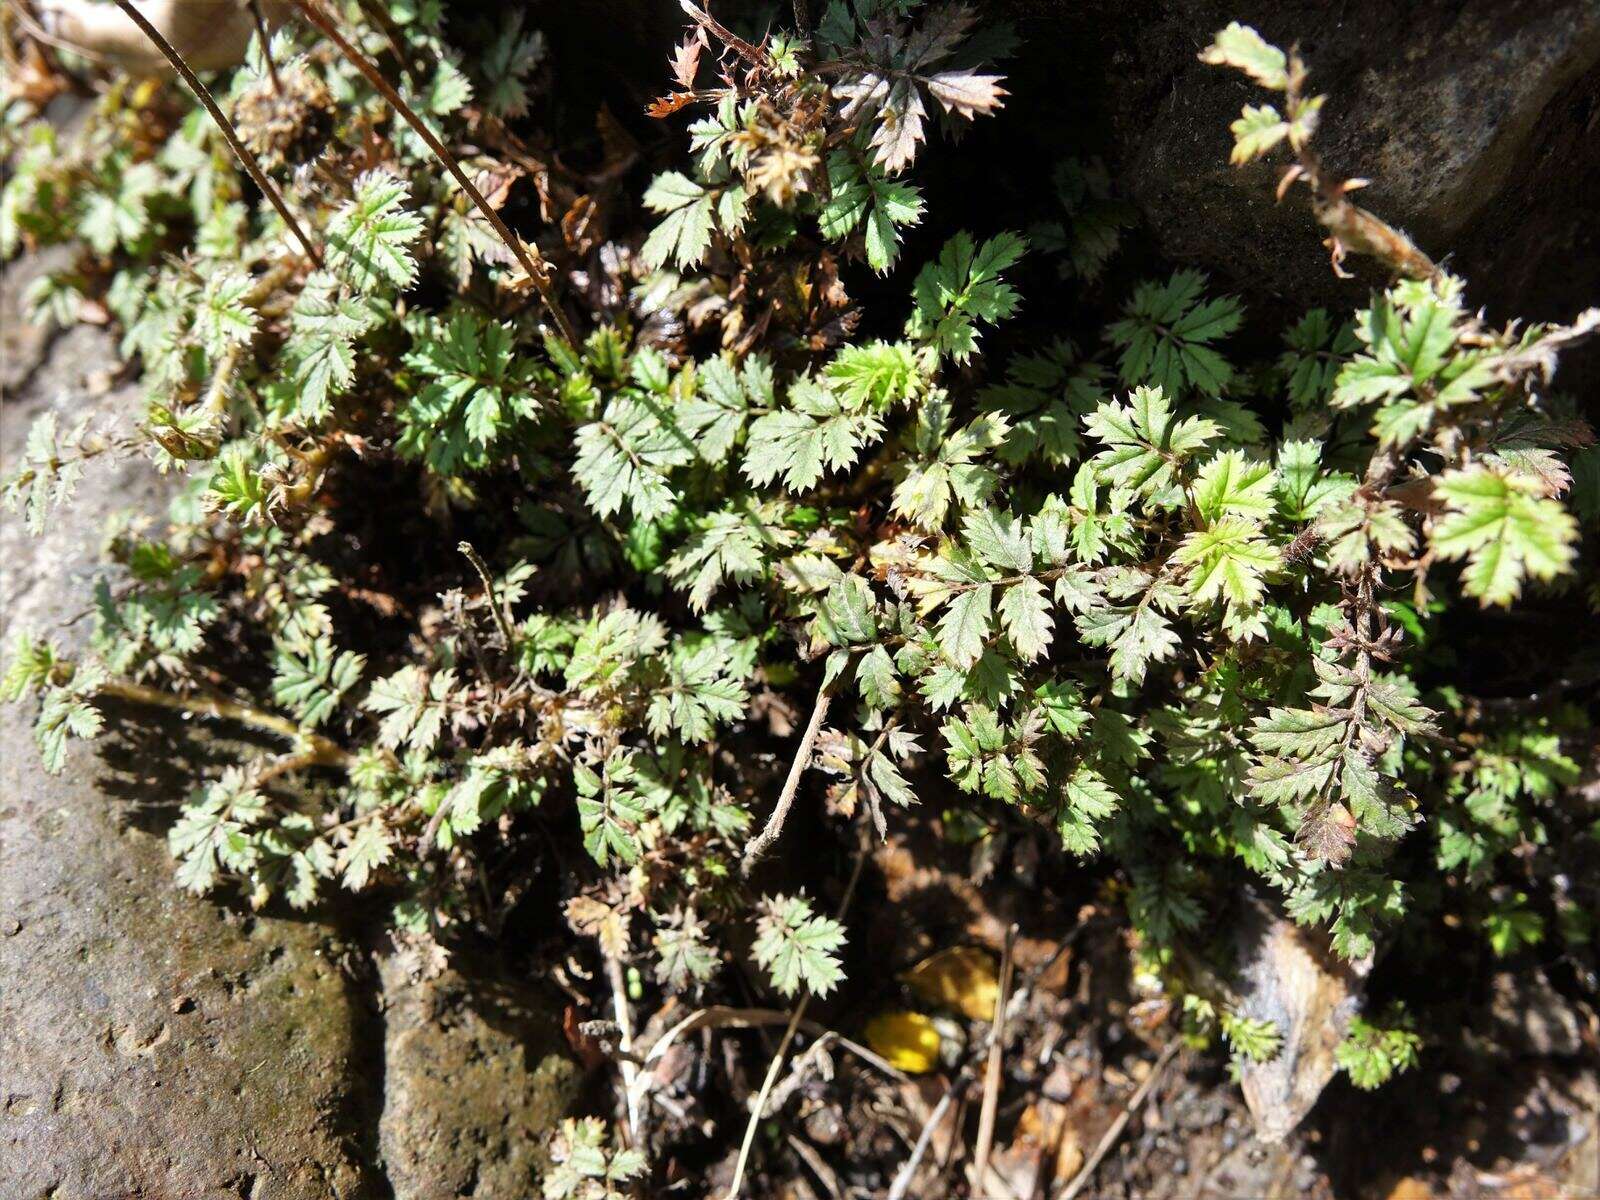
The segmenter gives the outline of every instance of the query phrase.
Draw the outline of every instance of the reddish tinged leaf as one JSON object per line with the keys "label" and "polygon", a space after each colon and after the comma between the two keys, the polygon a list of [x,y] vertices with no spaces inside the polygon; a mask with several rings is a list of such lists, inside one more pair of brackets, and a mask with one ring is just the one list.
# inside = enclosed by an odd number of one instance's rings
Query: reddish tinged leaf
{"label": "reddish tinged leaf", "polygon": [[1297,840],[1311,857],[1324,860],[1336,866],[1347,860],[1354,845],[1356,822],[1349,810],[1342,804],[1334,803],[1323,812],[1309,814],[1298,832]]}
{"label": "reddish tinged leaf", "polygon": [[672,75],[679,88],[685,91],[693,91],[701,53],[706,44],[704,31],[697,28],[677,47],[670,61]]}
{"label": "reddish tinged leaf", "polygon": [[696,95],[691,92],[681,92],[659,98],[647,107],[647,113],[651,118],[662,119],[669,116],[685,107],[696,99]]}

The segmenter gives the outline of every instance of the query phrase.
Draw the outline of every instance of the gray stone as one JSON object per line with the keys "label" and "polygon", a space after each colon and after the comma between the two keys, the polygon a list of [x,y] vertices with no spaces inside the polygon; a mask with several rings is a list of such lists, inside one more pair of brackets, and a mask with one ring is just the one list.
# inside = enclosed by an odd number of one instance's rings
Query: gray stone
{"label": "gray stone", "polygon": [[1107,14],[1098,31],[1113,48],[1106,80],[1119,140],[1122,179],[1166,254],[1211,265],[1237,286],[1342,304],[1361,300],[1374,276],[1343,283],[1335,279],[1318,244],[1322,235],[1302,194],[1274,204],[1277,165],[1229,166],[1230,125],[1243,103],[1263,103],[1264,94],[1237,73],[1200,64],[1195,55],[1228,20],[1244,21],[1285,47],[1298,42],[1311,67],[1312,89],[1329,95],[1316,145],[1331,170],[1373,180],[1360,202],[1412,235],[1435,259],[1454,252],[1478,299],[1542,317],[1567,315],[1593,300],[1600,236],[1593,215],[1594,188],[1600,184],[1600,134],[1594,96],[1600,91],[1600,0],[1198,0]]}
{"label": "gray stone", "polygon": [[[373,1122],[363,1080],[375,1074],[376,1029],[336,962],[338,948],[329,930],[309,921],[247,915],[177,892],[162,836],[174,801],[188,784],[186,759],[205,752],[184,727],[137,722],[134,747],[113,735],[100,745],[74,744],[62,775],[44,775],[31,736],[31,710],[25,705],[0,708],[0,1197],[249,1197],[253,1200],[320,1200],[378,1195],[369,1146]],[[157,478],[147,462],[92,462],[77,500],[42,538],[31,539],[13,514],[0,527],[0,600],[7,644],[17,628],[55,628],[84,610],[104,519],[117,508],[159,508]],[[30,385],[0,411],[0,456],[11,465],[35,413],[53,404],[66,422],[89,406],[131,417],[138,398],[129,388],[95,396],[84,380],[116,366],[111,341],[102,331],[79,327],[57,338],[39,363],[18,364]],[[67,643],[82,640],[84,621],[62,631]]]}
{"label": "gray stone", "polygon": [[524,1195],[547,1163],[551,1131],[571,1106],[579,1072],[561,1041],[558,998],[523,982],[465,978],[452,968],[431,979],[416,978],[411,955],[392,955],[380,964],[385,1010],[385,1100],[380,1125],[380,1148],[396,1200],[433,1200],[438,1197],[492,1198]]}
{"label": "gray stone", "polygon": [[1241,1087],[1259,1138],[1268,1143],[1282,1142],[1309,1112],[1336,1071],[1335,1052],[1363,1004],[1365,981],[1373,963],[1371,957],[1349,963],[1336,957],[1324,930],[1301,928],[1289,920],[1278,903],[1250,895],[1233,932],[1237,959],[1237,1013],[1243,1018],[1270,1022],[1283,1038],[1280,1051],[1267,1061],[1243,1060],[1240,1073]]}

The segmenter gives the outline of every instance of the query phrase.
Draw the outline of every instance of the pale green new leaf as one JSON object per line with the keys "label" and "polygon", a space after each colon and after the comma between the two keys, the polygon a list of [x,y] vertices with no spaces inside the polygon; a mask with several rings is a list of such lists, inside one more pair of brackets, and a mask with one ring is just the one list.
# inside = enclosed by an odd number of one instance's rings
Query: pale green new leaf
{"label": "pale green new leaf", "polygon": [[1488,467],[1476,466],[1444,474],[1435,484],[1436,493],[1444,500],[1449,510],[1434,526],[1430,542],[1434,553],[1443,558],[1468,560],[1462,577],[1465,590],[1485,605],[1509,605],[1520,593],[1525,576],[1548,581],[1568,569],[1576,555],[1577,522],[1558,501],[1538,495],[1539,484],[1525,476],[1504,473]]}
{"label": "pale green new leaf", "polygon": [[803,987],[819,997],[828,995],[844,977],[837,953],[845,943],[845,931],[837,921],[814,913],[809,901],[800,896],[777,896],[764,900],[752,952],[758,964],[766,970],[773,985],[783,996],[792,997]]}
{"label": "pale green new leaf", "polygon": [[1266,42],[1254,28],[1235,21],[1229,23],[1200,54],[1200,60],[1208,64],[1232,67],[1244,72],[1266,89],[1282,91],[1286,88],[1288,64],[1284,52]]}

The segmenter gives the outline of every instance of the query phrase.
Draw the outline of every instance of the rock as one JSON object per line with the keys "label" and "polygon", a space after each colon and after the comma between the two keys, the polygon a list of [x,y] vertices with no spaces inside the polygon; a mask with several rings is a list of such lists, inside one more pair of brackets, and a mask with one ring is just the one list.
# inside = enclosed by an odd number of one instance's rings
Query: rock
{"label": "rock", "polygon": [[[338,968],[330,930],[308,921],[244,915],[176,891],[160,818],[190,781],[170,757],[200,753],[193,738],[172,725],[119,772],[105,748],[75,742],[62,775],[46,776],[38,764],[28,705],[0,707],[0,1065],[0,1197],[251,1197],[257,1200],[345,1200],[379,1194],[364,1143],[370,1142],[368,1017]],[[84,610],[102,522],[113,510],[132,505],[151,512],[158,506],[156,476],[147,463],[98,460],[90,466],[77,500],[41,539],[30,538],[12,514],[0,526],[0,601],[7,643],[18,628],[54,628]],[[127,412],[138,402],[132,390],[87,395],[82,379],[115,363],[111,341],[103,331],[80,327],[63,334],[35,365],[26,392],[3,409],[3,453],[11,463],[37,410],[53,404],[67,421],[88,405]],[[85,621],[63,631],[67,643],[82,639]],[[140,720],[142,737],[157,730]]]}
{"label": "rock", "polygon": [[1522,975],[1503,971],[1493,980],[1490,1013],[1496,1027],[1496,1038],[1519,1053],[1534,1056],[1575,1057],[1581,1053],[1583,1046],[1582,1026],[1576,1008],[1555,990],[1540,971]]}
{"label": "rock", "polygon": [[433,1200],[440,1197],[524,1196],[548,1162],[547,1147],[553,1130],[572,1102],[580,1074],[561,1040],[554,999],[526,981],[491,981],[451,969],[432,979],[416,979],[410,956],[397,953],[380,963],[386,1023],[384,1046],[385,1099],[380,1124],[380,1147],[395,1200]]}
{"label": "rock", "polygon": [[1321,931],[1303,929],[1286,918],[1276,905],[1252,898],[1243,911],[1235,936],[1238,962],[1238,1016],[1273,1022],[1282,1038],[1282,1047],[1272,1059],[1262,1062],[1245,1059],[1241,1072],[1242,1089],[1260,1139],[1280,1143],[1309,1112],[1336,1069],[1334,1053],[1360,1009],[1364,982],[1372,960],[1350,963],[1337,959]]}
{"label": "rock", "polygon": [[1231,19],[1251,24],[1284,48],[1297,42],[1311,67],[1312,88],[1329,96],[1316,144],[1331,170],[1373,180],[1360,202],[1410,234],[1436,259],[1455,251],[1454,266],[1475,283],[1473,296],[1517,315],[1567,317],[1592,300],[1600,247],[1592,200],[1600,181],[1600,113],[1593,100],[1600,83],[1600,2],[1592,0],[1356,0],[1331,5],[1317,0],[1185,0],[1180,3],[1105,11],[1095,31],[1110,47],[1104,75],[1120,150],[1121,179],[1165,254],[1209,265],[1237,287],[1347,305],[1363,300],[1372,277],[1342,283],[1332,275],[1304,195],[1276,205],[1272,193],[1279,160],[1242,169],[1229,166],[1230,125],[1244,103],[1262,103],[1264,95],[1241,75],[1201,64],[1195,54]]}

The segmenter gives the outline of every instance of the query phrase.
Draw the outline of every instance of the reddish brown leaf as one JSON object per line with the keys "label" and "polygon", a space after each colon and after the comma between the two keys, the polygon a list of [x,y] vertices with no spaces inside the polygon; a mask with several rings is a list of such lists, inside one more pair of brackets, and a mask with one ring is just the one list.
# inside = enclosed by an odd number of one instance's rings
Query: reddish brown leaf
{"label": "reddish brown leaf", "polygon": [[680,92],[671,94],[657,99],[648,106],[646,111],[649,116],[656,119],[662,119],[671,115],[684,107],[695,99],[695,94],[691,92]]}
{"label": "reddish brown leaf", "polygon": [[705,32],[696,27],[675,50],[670,61],[672,75],[679,88],[689,92],[693,90],[701,53],[706,45]]}

